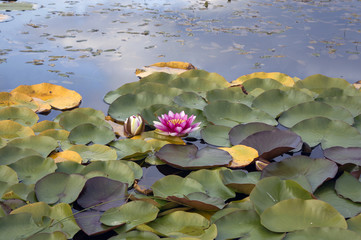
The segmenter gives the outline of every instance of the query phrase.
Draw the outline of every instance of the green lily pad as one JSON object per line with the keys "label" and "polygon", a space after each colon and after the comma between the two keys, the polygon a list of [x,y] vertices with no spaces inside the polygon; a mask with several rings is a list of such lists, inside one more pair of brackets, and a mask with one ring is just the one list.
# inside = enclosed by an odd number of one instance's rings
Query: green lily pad
{"label": "green lily pad", "polygon": [[338,168],[335,163],[325,159],[314,159],[304,156],[295,156],[283,160],[280,162],[273,162],[263,169],[262,174],[262,178],[273,176],[277,176],[283,179],[289,179],[293,180],[297,182],[305,189],[311,192],[315,191],[323,182],[330,178],[332,178],[336,175]]}
{"label": "green lily pad", "polygon": [[105,211],[111,208],[120,206],[124,204],[127,200],[127,191],[128,185],[125,183],[103,177],[93,177],[95,178],[88,179],[85,184],[84,188],[76,202],[82,207],[85,208],[90,208],[94,210],[101,211]]}
{"label": "green lily pad", "polygon": [[249,197],[243,198],[245,199],[230,202],[225,209],[230,208],[234,208],[242,210],[254,210],[254,207],[252,202]]}
{"label": "green lily pad", "polygon": [[204,233],[205,235],[205,231],[209,226],[209,221],[204,217],[199,214],[181,211],[176,211],[159,218],[158,218],[152,222],[148,223],[147,225],[163,236],[172,237],[193,237],[200,238]]}
{"label": "green lily pad", "polygon": [[83,169],[80,173],[84,175],[88,178],[94,177],[97,176],[101,176],[105,177],[128,184],[130,186],[132,185],[135,179],[135,175],[133,171],[128,165],[123,162],[125,161],[114,160],[110,160],[108,161],[94,161],[92,162]]}
{"label": "green lily pad", "polygon": [[35,124],[31,127],[35,133],[43,132],[44,131],[50,129],[55,129],[59,130],[62,129],[58,122],[57,122],[46,120],[39,122]]}
{"label": "green lily pad", "polygon": [[77,111],[79,112],[74,111],[76,112],[71,111],[66,114],[59,119],[59,125],[63,127],[66,130],[70,131],[76,127],[83,124],[88,123],[90,123],[96,126],[104,126],[110,128],[111,128],[110,124],[105,121],[104,117],[100,118],[96,116],[90,116],[84,113]]}
{"label": "green lily pad", "polygon": [[331,205],[338,211],[346,218],[354,217],[356,215],[361,212],[361,203],[356,203],[337,194],[335,188],[335,182],[333,181],[328,181],[318,188],[314,194],[318,199],[328,203]]}
{"label": "green lily pad", "polygon": [[57,163],[57,167],[56,172],[60,172],[68,174],[79,173],[83,170],[86,166],[85,166],[73,161],[63,161],[65,162],[61,162]]}
{"label": "green lily pad", "polygon": [[270,131],[276,129],[276,127],[264,123],[256,122],[251,122],[253,123],[241,124],[234,126],[229,132],[229,139],[232,145],[237,145],[239,144],[245,139],[249,136],[255,133],[263,131]]}
{"label": "green lily pad", "polygon": [[217,146],[228,147],[232,146],[231,145],[228,134],[231,129],[230,127],[218,125],[208,125],[208,126],[202,129],[201,132],[202,139],[209,144]]}
{"label": "green lily pad", "polygon": [[313,239],[313,238],[322,239],[333,240],[346,239],[361,240],[361,237],[355,232],[349,230],[337,228],[329,227],[323,227],[319,228],[309,228],[302,230],[292,232],[287,234],[284,240],[294,240]]}
{"label": "green lily pad", "polygon": [[68,139],[70,132],[60,129],[49,129],[39,133],[38,136],[46,136],[51,137],[57,141],[59,146],[62,150],[65,150],[73,146]]}
{"label": "green lily pad", "polygon": [[241,103],[250,107],[251,107],[254,97],[250,95],[245,94],[240,87],[233,87],[229,88],[221,89],[216,89],[208,91],[206,94],[206,98],[210,104],[211,103],[219,100],[223,100],[236,103]]}
{"label": "green lily pad", "polygon": [[259,95],[253,100],[252,107],[263,111],[269,114],[274,118],[280,115],[281,113],[298,104],[314,100],[311,96],[303,92],[293,88],[289,88],[291,89],[285,91],[278,89],[274,89],[268,90],[263,93]]}
{"label": "green lily pad", "polygon": [[68,150],[77,152],[82,158],[84,162],[90,162],[94,160],[102,161],[115,160],[118,158],[115,149],[113,149],[107,146],[99,144],[95,144],[88,146],[80,144],[81,145],[75,145],[69,148]]}
{"label": "green lily pad", "polygon": [[11,140],[7,145],[15,146],[21,148],[32,149],[39,153],[44,157],[46,157],[54,150],[58,147],[58,144],[56,140],[50,137],[46,136],[27,136],[29,137],[25,137]]}
{"label": "green lily pad", "polygon": [[33,130],[29,127],[28,126],[24,126],[21,124],[11,120],[1,120],[0,123],[0,138],[2,138],[5,140],[9,140],[21,137],[33,136],[34,134]]}
{"label": "green lily pad", "polygon": [[271,207],[279,202],[283,200],[289,199],[293,199],[297,198],[306,200],[307,199],[312,199],[311,193],[307,191],[300,185],[296,182],[292,180],[282,180],[278,177],[267,177],[260,180],[250,194],[250,198],[254,205],[256,212],[261,215],[267,208]]}
{"label": "green lily pad", "polygon": [[251,92],[253,90],[257,88],[260,88],[264,90],[277,89],[278,89],[284,86],[281,82],[278,81],[271,78],[251,78],[242,83],[247,92]]}
{"label": "green lily pad", "polygon": [[70,111],[66,111],[59,114],[55,117],[53,121],[55,122],[59,122],[60,120],[60,119],[69,114],[80,113],[88,115],[89,117],[92,116],[102,119],[106,118],[105,117],[104,113],[102,111],[93,109],[94,108],[75,108]]}
{"label": "green lily pad", "polygon": [[193,92],[186,92],[181,94],[180,94],[175,97],[174,97],[173,101],[180,106],[191,108],[199,109],[202,110],[207,104],[207,103],[204,98]]}
{"label": "green lily pad", "polygon": [[361,103],[360,105],[361,100],[361,96],[338,96],[334,97],[330,97],[322,98],[317,99],[317,101],[324,102],[332,106],[338,106],[342,107],[346,109],[355,117],[361,114]]}
{"label": "green lily pad", "polygon": [[77,174],[70,174],[55,172],[44,177],[37,182],[35,186],[35,192],[37,197],[39,201],[45,202],[49,204],[53,204],[61,202],[64,203],[71,203],[75,201],[78,197],[84,186],[86,179],[84,176]]}
{"label": "green lily pad", "polygon": [[140,86],[140,82],[138,81],[134,82],[127,83],[123,85],[115,90],[109,91],[104,97],[104,101],[108,104],[110,104],[119,97],[126,94],[133,93],[134,93],[134,90],[138,88]]}
{"label": "green lily pad", "polygon": [[147,154],[153,150],[152,144],[140,139],[122,139],[111,143],[110,144],[111,147],[115,148],[116,151],[119,159],[133,159],[138,160],[145,157]]}
{"label": "green lily pad", "polygon": [[7,165],[13,163],[22,158],[30,156],[41,156],[41,154],[32,149],[26,148],[18,148],[20,147],[9,145],[7,145],[2,148],[0,148],[0,165]]}
{"label": "green lily pad", "polygon": [[242,170],[237,170],[225,169],[220,172],[224,185],[225,185],[233,190],[237,192],[242,193],[249,195],[255,186],[258,181],[260,180],[261,174],[260,172],[252,172],[246,173],[246,172]]}
{"label": "green lily pad", "polygon": [[295,149],[299,149],[302,145],[302,141],[301,137],[294,133],[288,130],[282,130],[277,129],[270,131],[265,131],[257,132],[249,136],[243,140],[240,144],[248,146],[253,148],[257,150],[260,158],[267,159],[272,159],[282,154],[290,151]]}
{"label": "green lily pad", "polygon": [[125,240],[123,239],[132,240],[159,240],[160,238],[155,234],[151,232],[147,232],[134,230],[120,235],[112,236],[114,237],[109,238],[109,240]]}
{"label": "green lily pad", "polygon": [[27,184],[31,184],[35,183],[40,179],[46,175],[54,172],[56,168],[56,165],[53,159],[49,158],[44,158],[40,156],[30,156],[23,158],[14,163],[10,164],[9,166],[17,172],[19,178],[23,183]]}
{"label": "green lily pad", "polygon": [[358,215],[347,220],[348,228],[348,229],[357,233],[360,235],[361,233],[361,214],[358,214]]}
{"label": "green lily pad", "polygon": [[4,199],[18,199],[22,200],[27,201],[29,194],[34,191],[34,185],[27,185],[23,183],[17,183],[13,185],[12,185],[6,190],[4,195],[1,197]]}
{"label": "green lily pad", "polygon": [[0,165],[0,195],[1,195],[5,192],[8,187],[19,182],[17,173],[11,168],[5,165]]}
{"label": "green lily pad", "polygon": [[337,193],[345,198],[352,200],[353,202],[357,202],[360,203],[361,201],[361,182],[349,173],[348,172],[344,172],[337,180],[335,185],[335,189]]}
{"label": "green lily pad", "polygon": [[271,231],[276,232],[288,232],[306,229],[312,227],[332,227],[336,228],[347,229],[347,224],[344,218],[337,210],[327,203],[319,200],[311,199],[307,200],[299,199],[286,199],[264,210],[260,216],[261,224]]}
{"label": "green lily pad", "polygon": [[215,222],[218,231],[217,240],[221,240],[243,238],[241,237],[246,236],[250,239],[262,239],[279,240],[283,239],[284,235],[283,233],[275,233],[270,231],[264,227],[260,223],[260,219],[258,215],[255,211],[251,210],[237,210],[225,215],[217,220]]}
{"label": "green lily pad", "polygon": [[324,150],[324,156],[329,159],[341,165],[348,164],[346,163],[351,163],[356,165],[361,166],[361,147],[352,147],[348,148],[338,147],[332,147]]}
{"label": "green lily pad", "polygon": [[115,138],[115,134],[110,128],[103,126],[97,126],[90,123],[86,123],[77,126],[70,131],[69,138],[70,142],[76,144],[87,144],[91,142],[97,144],[106,144],[114,140]]}
{"label": "green lily pad", "polygon": [[172,166],[178,168],[183,169],[187,169],[210,168],[220,166],[225,166],[229,164],[232,159],[231,155],[227,152],[219,149],[208,147],[203,148],[199,150],[195,145],[185,145],[167,144],[160,149],[155,155],[163,161]]}
{"label": "green lily pad", "polygon": [[12,120],[21,124],[25,126],[33,126],[39,119],[38,115],[33,111],[30,109],[26,107],[7,107],[5,108],[1,108],[0,111],[0,120]]}
{"label": "green lily pad", "polygon": [[227,168],[221,168],[217,169],[211,170],[206,169],[202,169],[200,170],[191,172],[186,178],[189,178],[193,179],[202,184],[208,195],[212,197],[217,197],[226,200],[235,197],[235,192],[230,189],[224,185],[221,176],[221,172],[225,170]]}
{"label": "green lily pad", "polygon": [[36,5],[32,3],[26,2],[4,2],[0,3],[0,10],[3,11],[17,11],[34,10],[36,7]]}
{"label": "green lily pad", "polygon": [[4,239],[25,239],[30,236],[41,230],[43,226],[38,226],[34,221],[31,214],[29,213],[20,213],[18,214],[11,214],[0,218],[0,236]]}
{"label": "green lily pad", "polygon": [[353,126],[359,130],[360,133],[361,131],[361,114],[357,116],[354,118],[354,125]]}
{"label": "green lily pad", "polygon": [[342,88],[340,89],[346,88],[351,85],[346,80],[339,78],[333,78],[325,76],[321,74],[316,74],[307,77],[304,79],[295,83],[294,87],[299,88],[306,88],[317,93],[321,93],[323,91],[327,88]]}
{"label": "green lily pad", "polygon": [[241,123],[258,122],[262,122],[271,125],[277,125],[277,121],[271,116],[265,112],[260,110],[251,108],[243,104],[235,103],[221,100],[219,101],[215,101],[208,104],[204,109],[204,115],[206,116],[207,120],[217,125],[222,125],[230,127],[233,127]]}
{"label": "green lily pad", "polygon": [[108,209],[101,217],[100,220],[104,225],[113,226],[126,225],[122,227],[126,231],[130,230],[141,224],[147,223],[152,221],[157,218],[157,216],[159,209],[152,204],[145,201],[132,201],[118,207]]}
{"label": "green lily pad", "polygon": [[176,175],[169,175],[162,178],[155,182],[152,186],[154,196],[162,198],[166,198],[169,196],[178,196],[182,197],[191,193],[198,192],[206,193],[205,192],[205,190],[203,186],[197,181],[193,179],[189,178],[183,178]]}
{"label": "green lily pad", "polygon": [[315,117],[308,119],[304,120],[298,123],[291,128],[292,131],[301,136],[302,140],[308,144],[313,147],[321,143],[322,148],[324,149],[336,146],[347,147],[359,147],[361,140],[361,133],[357,129],[342,121],[338,120],[331,120],[327,118],[323,117]]}
{"label": "green lily pad", "polygon": [[290,128],[299,122],[303,120],[315,117],[324,117],[328,118],[332,120],[341,120],[351,125],[352,125],[354,121],[352,116],[350,112],[345,109],[341,107],[332,107],[332,106],[322,102],[311,101],[311,102],[302,103],[295,106],[282,113],[278,119],[279,123],[286,127]]}
{"label": "green lily pad", "polygon": [[58,231],[51,233],[38,233],[34,235],[30,236],[32,237],[27,238],[27,240],[66,240],[68,239],[66,235],[62,232]]}
{"label": "green lily pad", "polygon": [[202,211],[217,211],[221,209],[225,206],[224,200],[220,198],[216,197],[208,196],[210,195],[200,192],[194,192],[182,197],[173,196],[169,196],[168,195],[167,200],[173,201],[180,204]]}
{"label": "green lily pad", "polygon": [[145,108],[155,104],[171,103],[172,98],[168,96],[160,94],[156,94],[156,95],[152,92],[147,92],[145,91],[140,93],[134,94],[129,94],[123,95],[118,98],[109,106],[108,113],[111,117],[119,121],[125,121],[125,119],[132,115],[135,115],[141,112]]}

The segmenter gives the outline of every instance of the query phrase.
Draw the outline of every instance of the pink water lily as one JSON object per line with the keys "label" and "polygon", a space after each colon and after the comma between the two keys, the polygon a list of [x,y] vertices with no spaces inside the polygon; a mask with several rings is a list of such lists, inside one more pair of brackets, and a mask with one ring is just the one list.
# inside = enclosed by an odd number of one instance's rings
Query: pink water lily
{"label": "pink water lily", "polygon": [[160,122],[156,121],[153,121],[155,127],[160,131],[157,132],[163,135],[178,136],[183,136],[189,133],[198,129],[201,122],[196,123],[192,124],[196,117],[197,116],[191,115],[188,119],[188,115],[183,111],[179,113],[174,113],[171,111],[169,111],[168,114],[164,114],[160,117],[157,118],[161,121]]}

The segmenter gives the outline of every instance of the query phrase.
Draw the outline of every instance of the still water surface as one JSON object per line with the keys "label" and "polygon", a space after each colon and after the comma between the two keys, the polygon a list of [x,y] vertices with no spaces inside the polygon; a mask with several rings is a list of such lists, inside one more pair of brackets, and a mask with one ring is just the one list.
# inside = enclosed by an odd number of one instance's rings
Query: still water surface
{"label": "still water surface", "polygon": [[[161,61],[188,61],[198,68],[218,73],[231,81],[242,75],[258,71],[273,72],[281,72],[302,78],[318,73],[333,77],[342,77],[352,83],[361,79],[361,0],[331,0],[327,1],[297,0],[209,0],[206,8],[205,1],[189,0],[94,0],[82,1],[34,0],[38,8],[31,11],[0,12],[12,16],[12,21],[0,23],[0,91],[9,91],[19,85],[46,82],[62,85],[78,92],[84,97],[81,107],[90,107],[107,112],[108,106],[102,100],[106,93],[128,82],[136,81],[135,69]],[[58,114],[53,110],[52,115]]]}

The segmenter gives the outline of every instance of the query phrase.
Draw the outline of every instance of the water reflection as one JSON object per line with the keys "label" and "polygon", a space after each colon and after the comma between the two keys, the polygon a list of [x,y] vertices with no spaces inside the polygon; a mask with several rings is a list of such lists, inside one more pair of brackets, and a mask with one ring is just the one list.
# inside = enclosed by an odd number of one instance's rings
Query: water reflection
{"label": "water reflection", "polygon": [[6,12],[15,20],[0,24],[0,91],[8,91],[21,84],[33,84],[43,82],[57,83],[78,92],[85,98],[81,107],[92,107],[106,112],[108,106],[101,101],[105,93],[120,86],[125,83],[137,80],[134,74],[135,69],[155,62],[176,60],[190,62],[196,67],[221,74],[230,81],[242,75],[257,71],[271,72],[276,71],[303,78],[312,74],[321,73],[331,77],[341,77],[351,82],[360,81],[361,71],[360,48],[361,40],[361,6],[358,0],[310,1],[233,0],[231,1],[221,0],[208,1],[208,7],[202,0],[164,0],[154,1],[138,0],[117,2],[112,0],[68,1],[54,1],[36,0],[41,7],[33,11],[15,12]]}

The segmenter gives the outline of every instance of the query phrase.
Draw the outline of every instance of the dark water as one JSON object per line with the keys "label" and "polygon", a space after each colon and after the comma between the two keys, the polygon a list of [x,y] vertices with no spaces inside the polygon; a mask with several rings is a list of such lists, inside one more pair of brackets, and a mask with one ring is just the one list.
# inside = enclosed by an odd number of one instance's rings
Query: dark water
{"label": "dark water", "polygon": [[19,85],[46,82],[62,85],[78,92],[84,97],[81,107],[92,107],[106,112],[108,107],[102,100],[105,94],[127,82],[136,81],[135,69],[161,61],[182,61],[189,62],[201,69],[222,74],[229,82],[242,75],[257,71],[274,72],[281,72],[302,78],[318,73],[333,77],[341,77],[351,82],[361,80],[361,0],[300,1],[282,0],[277,1],[263,0],[209,0],[207,9],[204,1],[188,0],[130,0],[114,1],[98,0],[78,1],[36,0],[38,8],[32,11],[0,12],[14,17],[12,21],[0,23],[0,91],[9,91]]}

